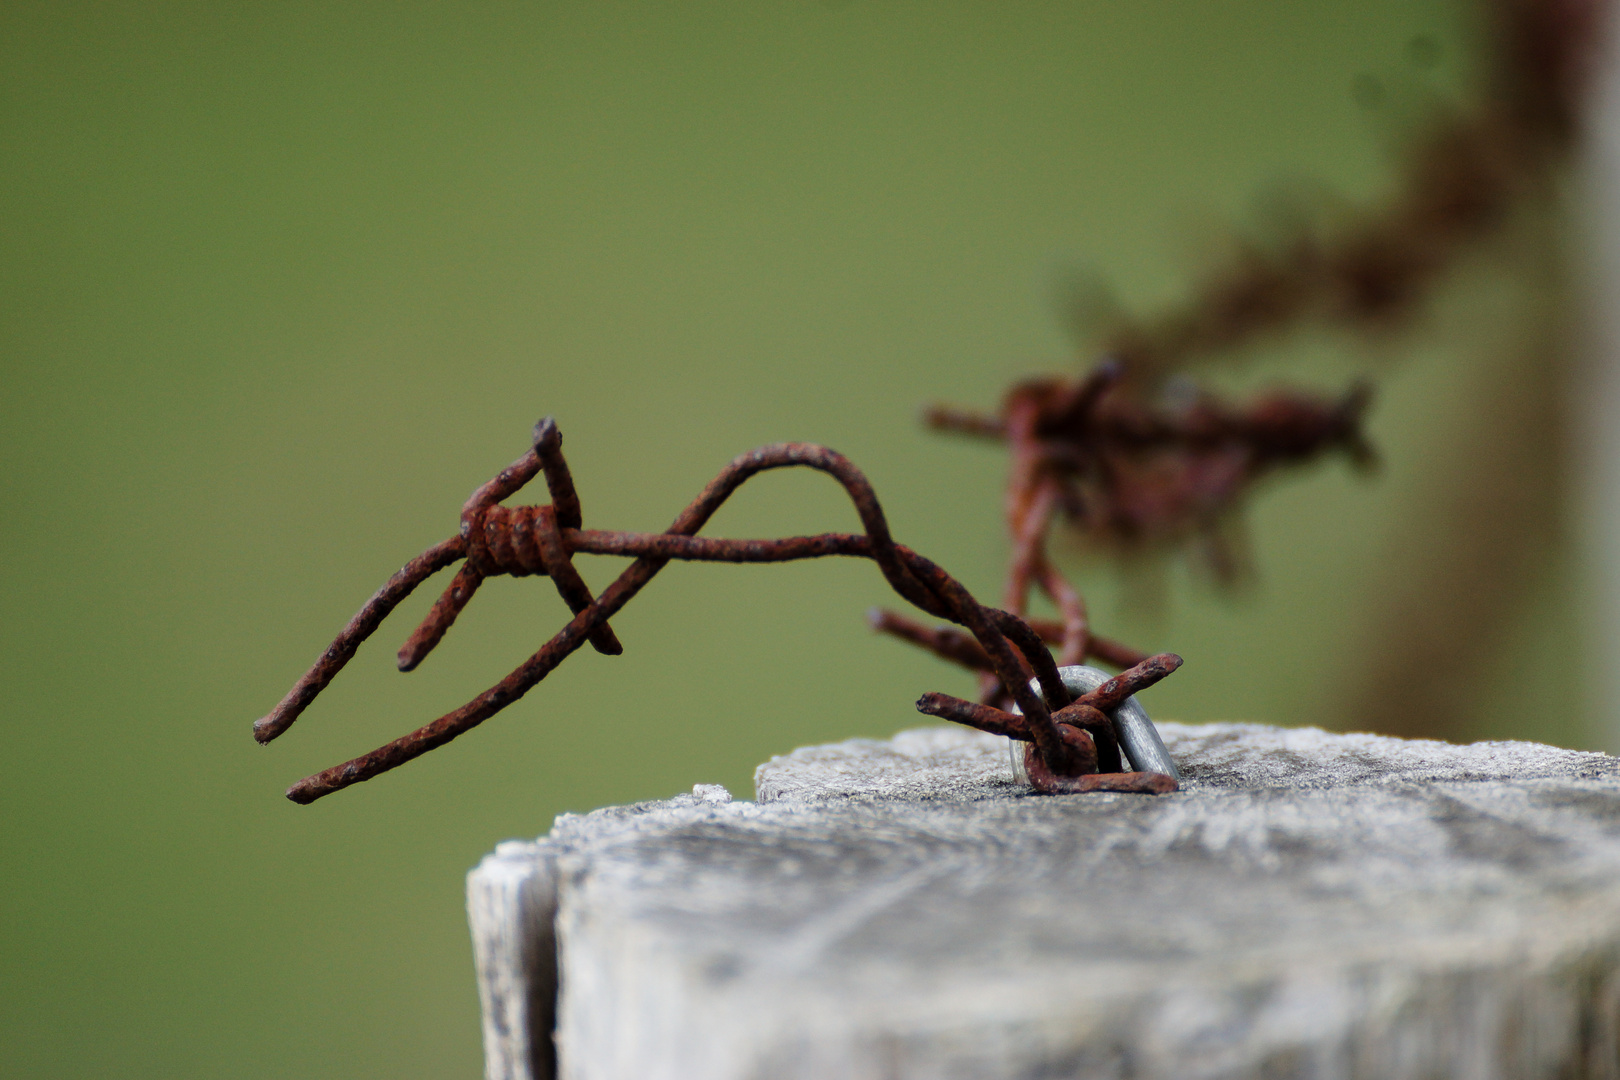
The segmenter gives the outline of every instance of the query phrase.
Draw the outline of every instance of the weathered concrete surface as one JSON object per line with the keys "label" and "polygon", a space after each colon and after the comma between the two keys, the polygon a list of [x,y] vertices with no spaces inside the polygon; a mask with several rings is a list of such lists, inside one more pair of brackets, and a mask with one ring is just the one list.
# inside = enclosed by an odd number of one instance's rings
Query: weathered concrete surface
{"label": "weathered concrete surface", "polygon": [[946,727],[800,750],[760,766],[757,803],[732,802],[721,790],[559,819],[550,836],[533,845],[505,845],[468,878],[493,1077],[528,1075],[514,1017],[544,1017],[519,972],[548,972],[545,918],[472,898],[500,892],[554,900],[560,988],[556,1031],[561,1075],[572,1078],[913,1077],[1419,1078],[1620,1077],[1620,760],[1519,742],[1463,746],[1237,725],[1159,727],[1186,778],[1175,796],[1029,796],[1013,787],[1004,740]]}
{"label": "weathered concrete surface", "polygon": [[488,1080],[523,1080],[554,1075],[551,1033],[554,1025],[557,983],[554,923],[557,905],[556,880],[548,861],[539,858],[540,844],[510,840],[499,845],[467,879],[467,902],[470,925],[474,928],[475,965],[478,977]]}

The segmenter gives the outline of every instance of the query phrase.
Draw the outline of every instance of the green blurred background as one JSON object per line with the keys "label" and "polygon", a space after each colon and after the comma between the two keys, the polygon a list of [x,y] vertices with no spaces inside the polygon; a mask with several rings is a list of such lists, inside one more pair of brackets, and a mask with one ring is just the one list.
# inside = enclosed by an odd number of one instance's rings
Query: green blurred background
{"label": "green blurred background", "polygon": [[[1468,93],[1470,9],[1429,0],[778,3],[136,4],[7,3],[0,11],[0,333],[4,514],[0,872],[0,1074],[35,1077],[436,1077],[479,1074],[477,1006],[462,910],[462,873],[499,839],[544,833],[554,815],[721,782],[746,798],[754,764],[799,745],[913,727],[920,691],[970,692],[969,676],[864,628],[867,607],[894,602],[870,565],[672,566],[615,621],[626,655],[579,654],[525,700],[449,748],[307,809],[280,797],[288,783],[421,724],[490,685],[561,625],[566,611],[546,581],[492,580],[423,669],[401,677],[392,654],[437,589],[415,596],[281,743],[259,748],[249,730],[362,602],[402,561],[452,532],[465,495],[522,451],[539,415],[558,417],[592,527],[659,530],[725,461],[756,444],[797,438],[832,444],[869,471],[899,537],[994,597],[1004,558],[1001,449],[923,433],[915,417],[934,398],[991,408],[1011,379],[1079,365],[1053,299],[1082,267],[1103,275],[1143,310],[1182,294],[1200,248],[1282,183],[1322,183],[1353,203],[1386,190],[1399,112],[1357,104],[1358,75],[1410,81],[1405,101]],[[1499,283],[1485,270],[1381,359],[1326,334],[1278,343],[1231,378],[1242,386],[1277,376],[1332,392],[1371,367],[1381,389],[1370,427],[1385,467],[1371,480],[1336,462],[1266,488],[1249,514],[1259,578],[1225,599],[1172,563],[1163,607],[1141,609],[1108,567],[1078,567],[1099,630],[1189,660],[1148,702],[1156,716],[1380,727],[1343,706],[1348,665],[1435,468],[1493,369],[1480,312],[1500,310]],[[1578,646],[1568,559],[1538,561],[1526,603],[1504,615],[1520,691],[1541,701],[1534,729],[1490,686],[1470,687],[1474,735],[1592,743],[1555,660]],[[748,486],[709,531],[759,536],[855,528],[854,514],[826,478],[775,473]],[[1404,59],[1417,36],[1440,44],[1438,67],[1413,75]],[[598,589],[618,567],[580,559]]]}

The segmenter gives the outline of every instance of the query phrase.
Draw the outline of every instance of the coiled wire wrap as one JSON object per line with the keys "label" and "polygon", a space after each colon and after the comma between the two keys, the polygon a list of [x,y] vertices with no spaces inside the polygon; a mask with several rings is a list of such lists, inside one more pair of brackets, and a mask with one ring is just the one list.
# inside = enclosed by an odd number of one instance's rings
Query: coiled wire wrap
{"label": "coiled wire wrap", "polygon": [[[1145,710],[1133,694],[1109,713],[1122,754],[1132,770],[1162,773],[1180,782],[1181,774]],[[1108,673],[1084,664],[1059,667],[1059,673],[1067,690],[1075,697],[1094,691],[1112,678]],[[1015,782],[1027,786],[1031,784],[1024,764],[1025,742],[1009,739],[1009,756]],[[1033,693],[1041,693],[1036,679],[1031,685]],[[1019,707],[1014,703],[1010,711],[1021,714]]]}

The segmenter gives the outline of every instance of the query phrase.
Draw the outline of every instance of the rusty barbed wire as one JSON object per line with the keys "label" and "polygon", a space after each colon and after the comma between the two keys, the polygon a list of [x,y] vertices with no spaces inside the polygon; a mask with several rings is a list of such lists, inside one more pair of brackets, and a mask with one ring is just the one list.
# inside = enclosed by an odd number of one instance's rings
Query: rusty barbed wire
{"label": "rusty barbed wire", "polygon": [[[1100,790],[1161,793],[1177,787],[1171,776],[1125,771],[1112,733],[1098,712],[1172,673],[1182,661],[1171,653],[1144,659],[1114,681],[1074,702],[1039,631],[1013,613],[982,605],[945,570],[893,539],[875,493],[863,473],[839,453],[815,444],[789,443],[761,447],[732,461],[662,534],[586,530],[556,423],[549,417],[537,424],[530,450],[474,493],[462,508],[460,532],[409,562],[373,596],[271,713],[254,723],[254,737],[265,744],[285,733],[393,609],[433,574],[462,560],[462,568],[397,655],[401,671],[415,669],[443,637],[486,577],[549,575],[575,617],[515,671],[465,705],[382,747],[304,779],[288,790],[288,799],[304,804],[386,772],[469,731],[521,697],[587,641],[606,655],[623,651],[608,621],[671,560],[765,563],[840,555],[872,559],[894,591],[921,610],[965,628],[976,652],[1000,678],[1023,715],[984,710],[945,695],[926,695],[918,706],[922,711],[1033,744],[1031,780],[1038,791],[1056,793]],[[694,535],[741,484],[764,470],[798,466],[828,473],[846,489],[866,532],[833,533],[765,540],[715,539]],[[635,562],[595,598],[569,560],[577,552],[634,557]],[[499,504],[542,473],[552,499],[548,505],[508,507]],[[1098,761],[1114,765],[1114,772],[1099,774]]]}
{"label": "rusty barbed wire", "polygon": [[[1004,508],[1012,545],[1002,603],[1007,612],[1026,618],[1031,593],[1038,590],[1059,610],[1058,622],[1042,621],[1036,633],[1059,647],[1059,664],[1068,665],[1095,658],[1116,667],[1130,667],[1146,658],[1143,653],[1092,633],[1083,597],[1056,567],[1047,547],[1052,525],[1060,517],[1085,534],[1127,549],[1172,542],[1195,533],[1211,534],[1259,479],[1285,466],[1308,463],[1337,448],[1365,466],[1373,457],[1360,429],[1370,390],[1358,385],[1337,402],[1278,390],[1239,410],[1202,393],[1177,408],[1149,407],[1133,396],[1123,381],[1124,365],[1111,358],[1077,381],[1034,380],[1014,386],[997,417],[935,406],[924,417],[932,428],[1007,441],[1012,459]],[[931,628],[894,612],[878,610],[870,618],[875,630],[903,639],[982,674],[981,696],[986,705],[1010,704],[1010,688],[974,643],[949,628]]]}
{"label": "rusty barbed wire", "polygon": [[1199,363],[1231,355],[1254,340],[1312,322],[1378,334],[1410,322],[1447,271],[1482,242],[1501,232],[1521,204],[1548,195],[1579,136],[1580,116],[1609,0],[1485,0],[1481,5],[1482,73],[1469,105],[1431,105],[1395,161],[1395,181],[1388,196],[1328,224],[1325,215],[1298,214],[1269,242],[1234,232],[1229,255],[1206,273],[1183,300],[1149,316],[1102,319],[1098,352],[1120,358],[1134,387],[1151,388]]}
{"label": "rusty barbed wire", "polygon": [[[1200,280],[1184,300],[1146,318],[1115,317],[1097,337],[1104,360],[1080,378],[1031,379],[1011,387],[996,414],[935,405],[923,417],[932,429],[1005,441],[1011,454],[1004,509],[1011,546],[1002,602],[1004,609],[1024,617],[1033,590],[1051,600],[1061,619],[1041,628],[1066,665],[1092,658],[1123,668],[1142,655],[1092,634],[1082,595],[1055,566],[1047,545],[1055,521],[1109,552],[1132,553],[1200,541],[1218,581],[1230,582],[1247,560],[1227,529],[1245,495],[1266,475],[1341,451],[1362,469],[1374,462],[1360,426],[1372,392],[1362,383],[1335,400],[1293,390],[1274,390],[1241,407],[1221,401],[1186,379],[1190,369],[1306,323],[1344,326],[1363,334],[1383,334],[1411,322],[1444,274],[1483,242],[1504,230],[1518,207],[1548,196],[1576,138],[1596,32],[1608,0],[1489,0],[1484,4],[1486,56],[1478,99],[1470,108],[1436,108],[1406,146],[1390,196],[1329,228],[1301,218],[1286,237],[1268,244],[1235,236],[1230,257]],[[893,612],[875,611],[872,627],[981,673],[981,700],[988,705],[1009,705],[1008,687],[970,641],[950,628],[935,629]]]}
{"label": "rusty barbed wire", "polygon": [[[1186,385],[1175,395],[1172,375],[1310,321],[1376,334],[1409,322],[1445,272],[1481,242],[1502,231],[1520,204],[1546,196],[1576,137],[1595,29],[1606,0],[1489,0],[1488,62],[1478,103],[1467,109],[1437,110],[1406,150],[1391,197],[1328,230],[1304,222],[1279,243],[1237,239],[1230,260],[1205,277],[1184,302],[1150,317],[1118,319],[1101,336],[1106,360],[1081,377],[1028,380],[1011,388],[996,415],[937,406],[925,418],[937,430],[1004,440],[1012,457],[1004,508],[1012,546],[1000,609],[982,606],[944,571],[891,539],[871,487],[848,461],[824,448],[791,443],[763,448],[733,462],[663,534],[586,531],[554,423],[541,422],[533,450],[476,492],[463,509],[461,533],[413,559],[381,589],[254,733],[264,743],[284,732],[391,610],[427,577],[461,560],[457,576],[398,654],[401,671],[414,669],[439,642],[487,576],[549,575],[575,618],[522,666],[467,705],[386,746],[294,785],[288,796],[303,803],[381,773],[462,734],[520,697],[586,641],[610,656],[623,649],[607,621],[671,559],[764,562],[841,555],[873,559],[896,592],[927,614],[956,624],[937,628],[884,609],[871,613],[872,627],[981,674],[981,704],[929,694],[918,705],[924,712],[1031,742],[1030,776],[1040,790],[1093,790],[1114,782],[1150,791],[1158,781],[1101,779],[1121,762],[1092,693],[1070,704],[1056,667],[1094,659],[1142,677],[1161,678],[1175,666],[1092,632],[1084,598],[1055,565],[1047,544],[1055,523],[1124,552],[1202,539],[1223,578],[1240,561],[1221,529],[1261,478],[1341,451],[1359,466],[1373,461],[1360,427],[1371,393],[1359,385],[1335,400],[1290,390],[1273,391],[1240,408]],[[737,485],[761,470],[796,465],[827,471],[845,485],[868,531],[766,540],[717,540],[693,535]],[[595,599],[569,560],[576,551],[633,557],[632,566]],[[549,505],[507,508],[498,504],[543,471],[553,500]],[[1040,621],[1027,616],[1032,591],[1050,599],[1060,618]],[[1033,674],[1056,712],[1028,689]]]}

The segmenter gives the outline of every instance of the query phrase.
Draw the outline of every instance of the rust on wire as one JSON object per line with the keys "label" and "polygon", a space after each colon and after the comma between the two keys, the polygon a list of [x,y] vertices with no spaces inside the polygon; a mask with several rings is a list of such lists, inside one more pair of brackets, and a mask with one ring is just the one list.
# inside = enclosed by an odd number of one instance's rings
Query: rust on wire
{"label": "rust on wire", "polygon": [[[1003,513],[1012,544],[1001,607],[1059,650],[1057,664],[1070,665],[1094,659],[1123,670],[1143,662],[1146,654],[1093,633],[1083,597],[1057,568],[1048,546],[1058,520],[1089,538],[1122,550],[1139,550],[1195,537],[1217,538],[1219,526],[1260,479],[1281,468],[1311,462],[1336,449],[1362,465],[1373,459],[1360,427],[1370,392],[1359,385],[1337,401],[1277,390],[1239,409],[1202,393],[1176,404],[1148,403],[1125,377],[1126,365],[1109,358],[1077,380],[1041,379],[1018,384],[1009,392],[997,417],[937,406],[924,415],[934,429],[1006,441],[1012,454]],[[900,614],[879,609],[869,616],[873,628],[981,673],[981,703],[1002,708],[1013,703],[1012,689],[974,639],[951,627],[932,628]],[[1059,620],[1031,620],[1027,613],[1033,594],[1039,593],[1059,612]]]}
{"label": "rust on wire", "polygon": [[[1144,781],[1140,773],[1099,780],[1098,760],[1118,768],[1119,755],[1096,703],[1108,703],[1114,682],[1126,687],[1117,700],[1169,673],[1180,659],[1145,658],[1119,679],[1073,703],[1045,641],[1055,633],[1051,626],[1033,626],[1015,614],[982,605],[944,569],[893,539],[875,493],[861,471],[836,451],[812,444],[790,443],[762,447],[734,460],[662,533],[586,530],[556,425],[549,417],[536,426],[531,450],[475,492],[463,507],[459,533],[411,561],[370,600],[274,710],[254,724],[255,737],[265,744],[285,732],[391,611],[427,578],[461,560],[463,566],[399,653],[400,670],[412,670],[435,648],[485,577],[548,575],[575,617],[511,674],[463,706],[382,747],[305,779],[286,792],[294,802],[305,803],[385,772],[460,736],[520,698],[586,642],[610,656],[623,650],[608,621],[670,561],[775,562],[839,555],[873,560],[893,590],[926,614],[963,628],[954,648],[964,661],[993,672],[1021,714],[1002,713],[1014,737],[1031,744],[1038,791],[1157,791],[1175,790],[1170,777]],[[800,466],[828,473],[846,489],[865,531],[763,540],[706,538],[694,535],[741,484],[760,472]],[[570,561],[579,552],[627,557],[636,560],[594,598]],[[537,506],[503,507],[502,501],[543,473],[552,502]],[[1107,642],[1091,655],[1134,656],[1124,647]],[[971,712],[947,717],[991,730]]]}

